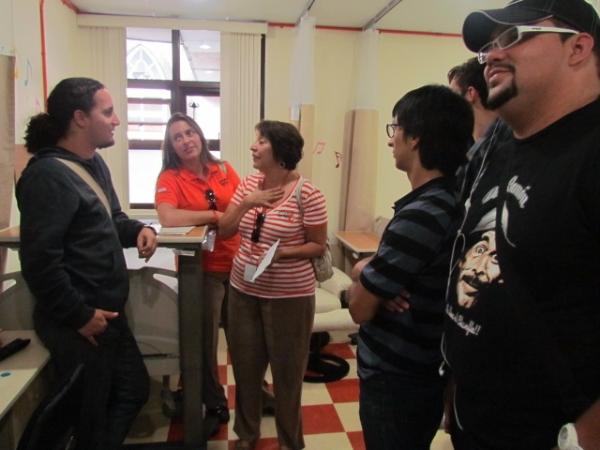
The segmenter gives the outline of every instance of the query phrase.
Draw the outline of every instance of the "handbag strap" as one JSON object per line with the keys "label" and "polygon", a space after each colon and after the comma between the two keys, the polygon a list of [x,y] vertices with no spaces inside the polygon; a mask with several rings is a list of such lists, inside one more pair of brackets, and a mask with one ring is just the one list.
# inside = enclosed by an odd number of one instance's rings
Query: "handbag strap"
{"label": "handbag strap", "polygon": [[96,195],[102,204],[105,208],[109,216],[112,217],[112,214],[109,202],[104,192],[96,181],[86,169],[82,166],[74,161],[56,157],[53,158],[59,161],[71,170],[81,178],[92,190]]}
{"label": "handbag strap", "polygon": [[305,181],[305,179],[301,176],[296,186],[295,191],[295,195],[300,212],[302,217],[304,216],[304,210],[302,202],[302,198],[301,193],[303,185]]}

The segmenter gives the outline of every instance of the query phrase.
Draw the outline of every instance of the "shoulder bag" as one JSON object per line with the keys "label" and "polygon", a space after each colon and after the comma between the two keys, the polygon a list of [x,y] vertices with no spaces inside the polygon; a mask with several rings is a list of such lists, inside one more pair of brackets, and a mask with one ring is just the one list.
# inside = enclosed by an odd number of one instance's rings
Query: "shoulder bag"
{"label": "shoulder bag", "polygon": [[[324,282],[333,276],[333,272],[332,257],[328,241],[327,240],[325,252],[320,256],[311,258],[311,262],[313,267],[316,279],[319,282]],[[295,194],[299,209],[302,217],[304,217],[304,210],[302,202],[301,191],[305,180],[302,177],[298,182],[295,190]]]}

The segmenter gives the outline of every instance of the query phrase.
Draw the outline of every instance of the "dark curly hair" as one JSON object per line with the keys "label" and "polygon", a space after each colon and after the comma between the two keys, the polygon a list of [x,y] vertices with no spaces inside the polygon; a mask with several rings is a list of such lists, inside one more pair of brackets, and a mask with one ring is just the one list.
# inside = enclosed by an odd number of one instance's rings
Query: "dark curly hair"
{"label": "dark curly hair", "polygon": [[88,78],[79,77],[64,79],[57,84],[50,94],[47,100],[47,112],[38,114],[30,119],[25,134],[25,146],[30,153],[35,153],[44,148],[56,145],[59,139],[65,136],[69,127],[75,111],[80,110],[87,113],[93,108],[95,103],[94,98],[96,92],[104,88],[103,84],[96,80]]}
{"label": "dark curly hair", "polygon": [[256,131],[270,142],[274,159],[282,165],[286,170],[294,170],[299,162],[302,158],[303,152],[304,141],[297,128],[289,123],[277,121],[263,120],[255,126]]}

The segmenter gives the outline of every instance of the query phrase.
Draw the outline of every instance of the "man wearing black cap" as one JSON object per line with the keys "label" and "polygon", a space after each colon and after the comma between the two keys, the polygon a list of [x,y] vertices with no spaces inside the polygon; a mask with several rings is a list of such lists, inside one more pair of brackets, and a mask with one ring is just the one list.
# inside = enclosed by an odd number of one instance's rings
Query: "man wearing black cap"
{"label": "man wearing black cap", "polygon": [[[600,255],[600,24],[597,12],[584,0],[515,0],[502,9],[472,12],[466,19],[463,28],[464,42],[485,66],[485,78],[489,90],[488,103],[512,130],[512,137],[493,133],[483,145],[485,157],[466,205],[466,216],[458,236],[450,286],[448,290],[447,324],[443,350],[455,382],[452,431],[456,450],[504,449],[508,450],[535,449],[587,450],[600,449]],[[492,230],[486,229],[486,242],[495,245],[498,270],[494,289],[482,290],[471,284],[457,290],[465,269],[465,254],[476,258],[483,236],[477,225],[484,219],[492,221]],[[469,278],[476,281],[478,266],[471,260]],[[475,295],[477,301],[464,301]],[[490,265],[491,254],[484,260]]]}

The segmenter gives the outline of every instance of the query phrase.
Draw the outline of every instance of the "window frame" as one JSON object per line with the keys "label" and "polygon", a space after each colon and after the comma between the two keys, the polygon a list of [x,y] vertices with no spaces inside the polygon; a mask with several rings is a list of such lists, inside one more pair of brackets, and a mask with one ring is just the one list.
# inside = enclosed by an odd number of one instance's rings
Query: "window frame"
{"label": "window frame", "polygon": [[[133,103],[146,104],[170,104],[170,115],[176,112],[186,113],[185,97],[189,95],[202,96],[220,96],[220,82],[190,81],[181,81],[180,76],[180,57],[181,35],[180,30],[171,30],[172,60],[172,80],[131,79],[127,78],[127,88],[156,89],[170,90],[171,94],[171,100],[153,99],[148,99],[144,101],[136,97],[127,97],[127,104]],[[141,140],[128,138],[128,155],[130,150],[151,150],[161,151],[162,140]],[[154,203],[142,203],[129,201],[129,210],[155,209]],[[218,151],[220,147],[220,139],[212,139],[208,141],[209,149]],[[130,169],[128,165],[128,180]]]}

